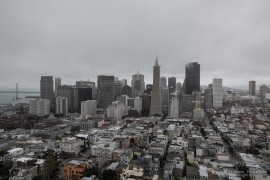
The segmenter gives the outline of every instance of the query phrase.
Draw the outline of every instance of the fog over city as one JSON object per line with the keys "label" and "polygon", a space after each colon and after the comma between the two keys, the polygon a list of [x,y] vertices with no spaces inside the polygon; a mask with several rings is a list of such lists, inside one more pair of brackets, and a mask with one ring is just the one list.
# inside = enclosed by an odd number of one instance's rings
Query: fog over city
{"label": "fog over city", "polygon": [[49,75],[62,78],[62,84],[74,84],[76,80],[85,80],[96,81],[99,74],[114,75],[120,78],[127,78],[130,85],[131,76],[138,71],[145,75],[145,83],[153,83],[153,66],[157,55],[161,69],[161,76],[175,76],[179,82],[183,82],[186,63],[195,61],[201,64],[201,85],[208,85],[214,77],[223,78],[223,86],[248,88],[248,80],[255,80],[258,84],[269,84],[270,30],[270,1],[264,0],[256,1],[252,0],[224,1],[207,0],[203,1],[163,1],[159,0],[135,1],[118,0],[114,1],[71,1],[67,0],[55,1],[36,1],[25,0],[23,1],[0,1],[0,81],[3,86],[16,82],[39,88],[40,75]]}

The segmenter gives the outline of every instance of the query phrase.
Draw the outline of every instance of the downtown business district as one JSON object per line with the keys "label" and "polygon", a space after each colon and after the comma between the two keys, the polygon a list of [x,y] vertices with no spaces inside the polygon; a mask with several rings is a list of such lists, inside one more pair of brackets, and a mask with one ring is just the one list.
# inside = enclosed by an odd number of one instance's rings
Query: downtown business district
{"label": "downtown business district", "polygon": [[212,179],[270,179],[270,92],[268,86],[262,84],[259,95],[256,91],[256,81],[249,81],[249,92],[224,89],[222,85],[222,79],[213,79],[212,84],[204,88],[200,86],[200,64],[193,62],[186,64],[185,79],[182,84],[176,81],[175,77],[168,78],[160,76],[160,68],[157,58],[153,68],[153,84],[145,85],[144,76],[138,72],[132,76],[131,86],[127,85],[127,79],[120,80],[115,76],[98,75],[96,88],[95,82],[85,81],[77,81],[75,85],[61,85],[61,78],[55,78],[55,83],[52,76],[42,76],[40,83],[40,97],[29,100],[29,104],[21,104],[17,111],[12,111],[10,105],[1,105],[0,127],[1,173],[3,168],[9,169],[5,174],[1,174],[0,178],[9,178],[14,180],[29,179],[119,179],[123,180],[144,179],[150,180],[201,179],[205,180]]}

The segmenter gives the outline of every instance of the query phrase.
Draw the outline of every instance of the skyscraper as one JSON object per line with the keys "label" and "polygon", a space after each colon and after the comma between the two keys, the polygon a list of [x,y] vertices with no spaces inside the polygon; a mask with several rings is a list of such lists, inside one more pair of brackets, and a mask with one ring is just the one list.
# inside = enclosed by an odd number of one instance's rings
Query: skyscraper
{"label": "skyscraper", "polygon": [[98,81],[98,91],[99,103],[99,107],[105,109],[113,102],[114,98],[114,76],[99,75],[98,78],[97,83]]}
{"label": "skyscraper", "polygon": [[269,89],[270,88],[266,85],[264,84],[260,86],[260,96],[261,98],[265,98],[265,94],[268,93]]}
{"label": "skyscraper", "polygon": [[60,85],[61,87],[61,78],[60,77],[56,77],[55,80],[55,97],[57,97],[57,89]]}
{"label": "skyscraper", "polygon": [[55,109],[55,104],[54,91],[54,87],[53,76],[41,76],[40,85],[40,96],[42,99],[46,99],[50,100],[50,111],[54,111]]}
{"label": "skyscraper", "polygon": [[200,64],[197,63],[199,62],[191,62],[186,65],[185,74],[185,94],[187,94],[191,95],[193,91],[194,92],[200,92]]}
{"label": "skyscraper", "polygon": [[122,82],[116,79],[115,78],[114,85],[114,100],[116,100],[118,96],[121,96],[122,94]]}
{"label": "skyscraper", "polygon": [[132,79],[131,83],[133,92],[133,96],[136,97],[142,95],[144,93],[145,85],[144,79],[144,75],[140,74],[139,73],[138,71],[137,74],[132,75]]}
{"label": "skyscraper", "polygon": [[153,67],[153,87],[151,97],[151,101],[150,114],[153,115],[162,115],[161,104],[161,97],[160,80],[160,67],[158,63],[158,59],[156,57],[155,65]]}
{"label": "skyscraper", "polygon": [[176,89],[176,77],[169,77],[168,80],[168,84],[169,92],[170,94],[174,92]]}
{"label": "skyscraper", "polygon": [[129,86],[127,85],[123,87],[122,90],[122,95],[126,95],[130,97],[132,97],[132,88]]}
{"label": "skyscraper", "polygon": [[222,79],[218,79],[217,78],[213,79],[213,105],[214,108],[220,108],[222,107],[223,95],[222,83]]}
{"label": "skyscraper", "polygon": [[249,93],[251,96],[255,96],[256,92],[256,81],[252,81],[254,80],[250,81],[249,82]]}
{"label": "skyscraper", "polygon": [[164,77],[160,77],[160,85],[161,89],[167,87],[167,81],[166,77],[162,76]]}

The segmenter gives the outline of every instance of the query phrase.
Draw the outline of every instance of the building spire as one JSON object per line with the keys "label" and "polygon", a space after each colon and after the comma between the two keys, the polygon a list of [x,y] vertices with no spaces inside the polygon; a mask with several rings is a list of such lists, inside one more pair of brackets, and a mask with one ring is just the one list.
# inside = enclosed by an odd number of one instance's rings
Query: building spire
{"label": "building spire", "polygon": [[158,66],[158,57],[156,55],[155,66]]}
{"label": "building spire", "polygon": [[139,74],[139,70],[137,70],[137,74]]}

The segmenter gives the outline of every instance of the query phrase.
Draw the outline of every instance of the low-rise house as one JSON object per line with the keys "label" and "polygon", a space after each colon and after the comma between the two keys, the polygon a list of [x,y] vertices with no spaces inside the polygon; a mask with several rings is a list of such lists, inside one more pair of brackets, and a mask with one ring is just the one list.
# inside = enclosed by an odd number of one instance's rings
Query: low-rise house
{"label": "low-rise house", "polygon": [[65,179],[73,179],[80,180],[83,176],[83,174],[88,167],[88,166],[87,162],[75,160],[71,160],[71,161],[64,165],[64,173]]}
{"label": "low-rise house", "polygon": [[78,154],[80,152],[81,148],[82,144],[83,146],[83,141],[80,139],[78,139],[74,137],[65,137],[67,138],[63,138],[60,143],[60,150],[67,153]]}

